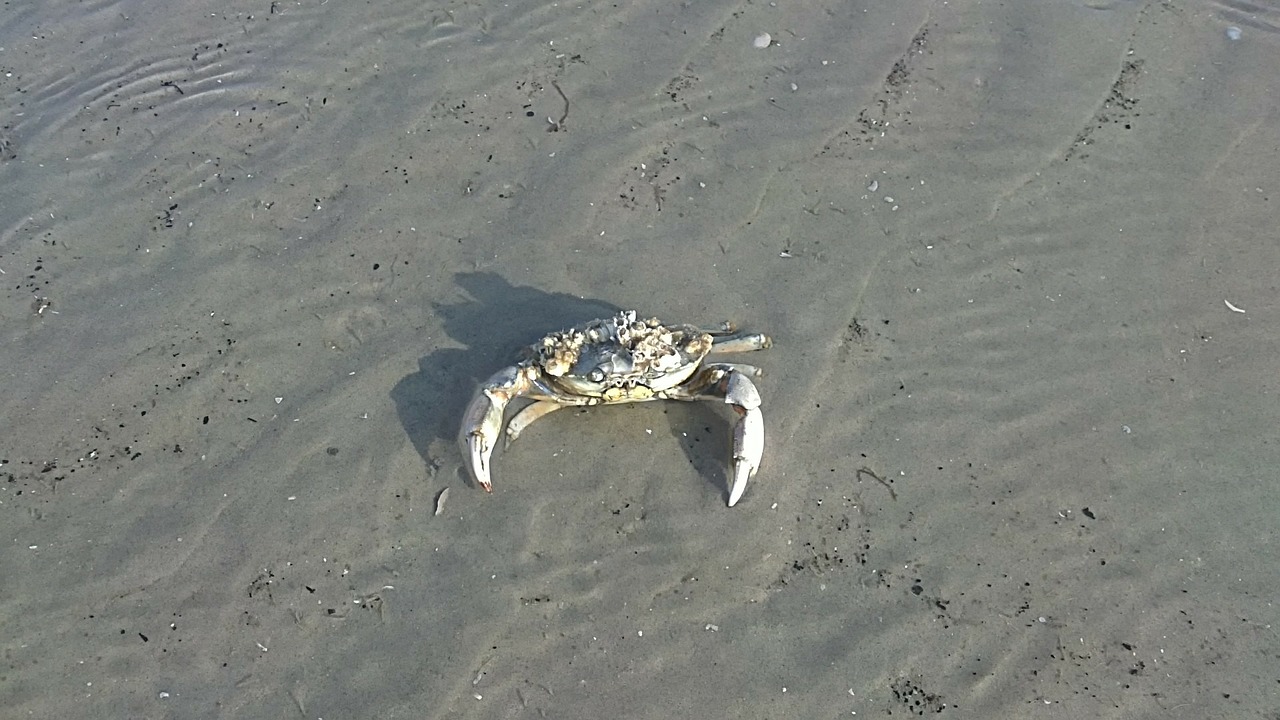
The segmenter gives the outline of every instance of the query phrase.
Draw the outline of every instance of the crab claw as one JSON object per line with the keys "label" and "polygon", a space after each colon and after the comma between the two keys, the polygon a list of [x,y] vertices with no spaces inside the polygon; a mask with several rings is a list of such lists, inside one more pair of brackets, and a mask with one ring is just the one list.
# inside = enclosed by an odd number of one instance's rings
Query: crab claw
{"label": "crab claw", "polygon": [[458,441],[468,459],[467,467],[474,480],[487,492],[492,492],[490,461],[497,439],[501,434],[505,408],[512,399],[521,394],[526,382],[519,367],[509,367],[497,372],[479,387],[464,414]]}
{"label": "crab claw", "polygon": [[727,505],[732,508],[744,493],[749,480],[757,471],[762,461],[765,439],[763,416],[760,410],[761,401],[758,391],[745,374],[735,370],[726,375],[724,401],[732,405],[740,417],[734,428],[733,440],[734,474]]}

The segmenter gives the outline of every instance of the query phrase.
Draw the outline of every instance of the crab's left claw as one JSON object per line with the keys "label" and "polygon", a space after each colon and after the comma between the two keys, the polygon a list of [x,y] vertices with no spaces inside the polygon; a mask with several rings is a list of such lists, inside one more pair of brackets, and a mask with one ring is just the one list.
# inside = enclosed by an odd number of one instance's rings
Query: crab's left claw
{"label": "crab's left claw", "polygon": [[744,373],[733,369],[723,378],[724,401],[732,406],[740,417],[734,428],[733,440],[734,474],[727,505],[732,508],[741,497],[749,480],[757,471],[762,461],[765,439],[763,416],[760,410],[761,398],[755,386]]}
{"label": "crab's left claw", "polygon": [[523,370],[519,367],[514,366],[500,370],[479,387],[464,414],[458,440],[467,459],[467,467],[474,480],[487,492],[493,492],[490,470],[490,459],[497,440],[501,434],[505,408],[512,399],[527,392],[528,380]]}

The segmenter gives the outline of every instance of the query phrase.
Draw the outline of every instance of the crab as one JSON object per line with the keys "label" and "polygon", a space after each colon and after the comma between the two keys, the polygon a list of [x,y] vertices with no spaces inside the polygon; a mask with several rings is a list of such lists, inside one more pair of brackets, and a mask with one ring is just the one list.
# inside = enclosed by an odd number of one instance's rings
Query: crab
{"label": "crab", "polygon": [[762,350],[771,347],[773,341],[765,335],[738,333],[730,322],[708,331],[692,325],[665,325],[656,318],[639,319],[636,311],[626,311],[545,336],[525,349],[519,363],[498,371],[479,387],[464,414],[459,439],[472,478],[487,492],[492,492],[490,459],[503,426],[506,407],[518,397],[534,401],[514,414],[506,426],[506,445],[513,441],[534,421],[562,408],[667,400],[710,400],[728,403],[738,416],[733,432],[733,473],[727,503],[731,508],[738,502],[761,463],[765,437],[760,395],[751,379],[763,374],[757,367],[736,363],[707,361],[708,355]]}

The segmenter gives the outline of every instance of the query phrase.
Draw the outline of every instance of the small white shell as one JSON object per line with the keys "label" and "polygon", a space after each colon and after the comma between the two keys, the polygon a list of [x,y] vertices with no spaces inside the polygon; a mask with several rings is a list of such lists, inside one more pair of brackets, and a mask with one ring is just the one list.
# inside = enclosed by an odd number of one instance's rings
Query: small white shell
{"label": "small white shell", "polygon": [[758,49],[768,48],[772,42],[772,36],[768,33],[762,33],[755,38],[753,42],[753,46]]}

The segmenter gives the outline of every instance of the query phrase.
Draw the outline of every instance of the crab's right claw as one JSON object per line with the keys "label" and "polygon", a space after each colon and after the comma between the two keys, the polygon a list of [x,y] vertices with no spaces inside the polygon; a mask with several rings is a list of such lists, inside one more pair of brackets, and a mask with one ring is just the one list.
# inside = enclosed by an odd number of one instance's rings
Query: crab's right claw
{"label": "crab's right claw", "polygon": [[742,372],[734,371],[726,376],[725,402],[731,405],[740,416],[734,428],[733,439],[733,458],[734,464],[733,479],[727,504],[730,508],[735,505],[743,495],[749,480],[760,467],[764,450],[765,436],[763,416],[760,410],[761,400],[758,392],[753,383]]}
{"label": "crab's right claw", "polygon": [[508,367],[496,373],[478,388],[465,412],[458,439],[467,460],[467,467],[475,482],[487,492],[492,492],[490,461],[497,439],[501,434],[505,408],[512,399],[521,394],[526,383],[519,367]]}

